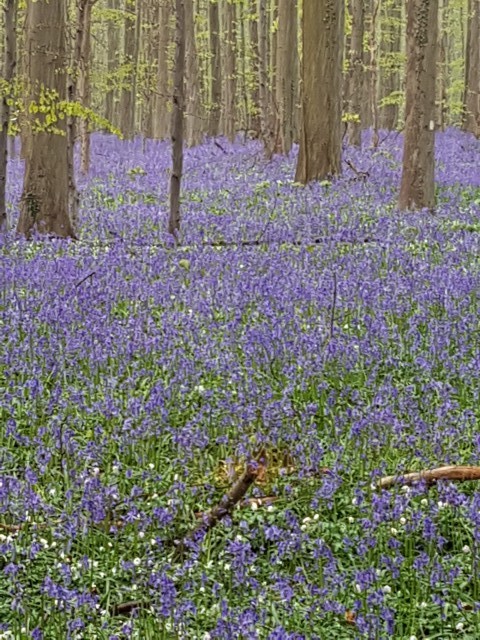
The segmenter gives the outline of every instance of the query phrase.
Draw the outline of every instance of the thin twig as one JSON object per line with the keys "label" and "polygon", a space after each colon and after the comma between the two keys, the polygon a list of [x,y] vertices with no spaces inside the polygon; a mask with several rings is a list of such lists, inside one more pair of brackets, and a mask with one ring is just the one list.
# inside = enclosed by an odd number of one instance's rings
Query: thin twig
{"label": "thin twig", "polygon": [[331,310],[330,319],[330,339],[333,338],[336,307],[337,297],[337,280],[336,271],[333,274],[333,290]]}

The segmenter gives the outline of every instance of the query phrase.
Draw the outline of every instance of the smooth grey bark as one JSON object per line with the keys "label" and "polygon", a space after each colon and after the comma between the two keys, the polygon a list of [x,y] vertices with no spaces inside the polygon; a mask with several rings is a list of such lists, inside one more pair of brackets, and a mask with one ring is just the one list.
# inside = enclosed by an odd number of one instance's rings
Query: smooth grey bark
{"label": "smooth grey bark", "polygon": [[224,11],[224,34],[225,38],[224,43],[225,48],[224,53],[224,101],[223,105],[224,109],[223,117],[224,129],[225,134],[232,143],[234,141],[236,132],[236,91],[237,87],[236,78],[236,4],[231,0],[226,0]]}
{"label": "smooth grey bark", "polygon": [[169,68],[168,51],[170,40],[170,23],[171,9],[169,0],[162,0],[158,8],[158,55],[157,78],[157,90],[155,102],[155,114],[153,126],[154,137],[158,139],[166,139],[170,133],[170,129],[171,115],[169,111],[169,104],[171,101],[171,93],[169,85]]}

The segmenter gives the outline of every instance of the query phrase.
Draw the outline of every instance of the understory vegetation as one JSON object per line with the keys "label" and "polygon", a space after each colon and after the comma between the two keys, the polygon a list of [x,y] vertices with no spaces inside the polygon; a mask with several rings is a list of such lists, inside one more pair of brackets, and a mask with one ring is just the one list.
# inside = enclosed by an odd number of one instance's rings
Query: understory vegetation
{"label": "understory vegetation", "polygon": [[[210,141],[186,152],[181,246],[166,235],[170,149],[168,143],[121,142],[107,136],[93,136],[91,178],[83,183],[79,241],[20,239],[11,233],[0,242],[0,638],[35,639],[249,640],[478,638],[480,634],[480,493],[477,482],[397,483],[386,489],[377,488],[381,477],[451,465],[477,465],[480,452],[480,171],[480,140],[453,130],[437,134],[437,211],[399,214],[396,208],[401,166],[401,135],[384,135],[379,149],[345,148],[342,178],[302,187],[293,182],[295,153],[266,162],[259,142]],[[256,480],[234,509],[202,536],[193,533],[252,461],[256,460]],[[21,160],[11,161],[9,178],[11,214],[18,209],[22,176]]]}

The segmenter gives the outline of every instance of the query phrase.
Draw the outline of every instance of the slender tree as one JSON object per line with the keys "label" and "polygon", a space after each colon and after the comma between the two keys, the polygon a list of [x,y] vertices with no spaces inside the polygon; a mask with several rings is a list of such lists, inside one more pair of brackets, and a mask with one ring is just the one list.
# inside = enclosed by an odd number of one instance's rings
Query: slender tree
{"label": "slender tree", "polygon": [[314,180],[319,180],[341,173],[342,106],[342,74],[343,52],[344,6],[343,0],[326,0],[320,3],[316,0],[304,0],[302,25],[303,39],[303,56],[302,129],[298,162],[296,172],[296,180],[304,184]]}
{"label": "slender tree", "polygon": [[[91,95],[90,76],[91,34],[91,22],[92,8],[96,0],[79,0],[77,4],[79,13],[78,18],[78,25],[80,44],[80,55],[78,61],[79,72],[78,79],[78,98],[84,107],[90,108]],[[81,172],[88,175],[90,164],[90,135],[88,122],[86,118],[80,118],[79,128],[81,148]]]}
{"label": "slender tree", "polygon": [[118,125],[118,106],[116,103],[116,97],[117,93],[115,89],[115,82],[114,77],[117,72],[118,67],[119,45],[119,31],[117,23],[113,17],[114,13],[119,10],[119,4],[118,0],[108,0],[108,8],[110,12],[107,27],[107,57],[108,89],[105,99],[105,116],[108,121],[116,126]]}
{"label": "slender tree", "polygon": [[288,154],[292,146],[294,137],[294,123],[296,96],[297,56],[297,11],[296,0],[279,0],[278,11],[277,53],[276,58],[277,67],[276,74],[276,92],[279,138],[277,148],[281,153]]}
{"label": "slender tree", "polygon": [[178,240],[181,216],[180,211],[180,194],[183,164],[184,115],[185,89],[184,90],[186,37],[185,30],[185,7],[184,0],[175,0],[175,15],[176,19],[175,36],[175,56],[172,121],[171,127],[172,147],[172,168],[170,184],[170,211],[168,227],[169,232]]}
{"label": "slender tree", "polygon": [[348,109],[349,113],[352,117],[347,123],[348,139],[350,144],[361,147],[361,109],[364,77],[363,58],[364,18],[364,0],[351,0],[352,30],[350,48],[348,87],[348,99],[349,105]]}
{"label": "slender tree", "polygon": [[193,0],[184,0],[185,10],[186,68],[185,69],[186,91],[186,122],[185,141],[188,146],[199,145],[203,138],[202,113],[202,107],[200,97],[200,91],[199,68],[195,35],[194,10]]}
{"label": "slender tree", "polygon": [[33,231],[65,237],[75,235],[70,217],[69,206],[68,150],[65,120],[58,116],[59,101],[65,101],[67,96],[66,5],[66,0],[28,0],[26,14],[26,59],[25,63],[29,85],[28,112],[33,111],[31,104],[38,104],[41,98],[46,99],[51,105],[50,119],[54,118],[54,127],[46,122],[44,114],[32,114],[29,123],[29,129],[24,139],[25,170],[18,231],[29,236]]}
{"label": "slender tree", "polygon": [[212,137],[218,135],[220,122],[222,94],[221,67],[220,38],[220,25],[218,0],[210,0],[208,6],[209,28],[209,38],[210,56],[211,64],[210,68],[211,76],[211,90],[210,101],[211,105],[209,119],[209,133]]}
{"label": "slender tree", "polygon": [[465,63],[464,117],[463,118],[463,129],[472,133],[478,138],[480,138],[480,0],[468,0],[468,14]]}
{"label": "slender tree", "polygon": [[6,0],[4,8],[4,55],[2,75],[6,84],[6,89],[0,103],[0,232],[7,230],[6,190],[8,151],[8,132],[10,117],[10,111],[9,94],[12,88],[11,85],[14,77],[16,60],[16,32],[15,28],[16,10],[16,0]]}
{"label": "slender tree", "polygon": [[170,2],[167,0],[161,0],[158,9],[158,56],[156,97],[155,102],[154,137],[160,139],[164,139],[169,135],[171,117],[168,106],[171,101],[171,93],[169,85],[169,62],[168,51],[170,40],[170,19],[171,13]]}
{"label": "slender tree", "polygon": [[231,0],[226,0],[224,17],[225,49],[224,87],[225,91],[224,105],[224,116],[223,118],[225,133],[231,142],[235,140],[236,126],[236,22],[236,4]]}
{"label": "slender tree", "polygon": [[129,139],[134,136],[135,120],[135,111],[136,95],[135,86],[136,76],[135,72],[137,64],[138,50],[138,43],[136,40],[136,26],[141,17],[138,15],[139,3],[135,0],[125,0],[124,44],[124,60],[123,69],[124,79],[120,97],[120,128],[125,138]]}
{"label": "slender tree", "polygon": [[406,113],[402,176],[399,199],[400,210],[426,208],[433,209],[435,201],[434,176],[435,112],[436,54],[438,22],[438,0],[408,0],[407,29]]}

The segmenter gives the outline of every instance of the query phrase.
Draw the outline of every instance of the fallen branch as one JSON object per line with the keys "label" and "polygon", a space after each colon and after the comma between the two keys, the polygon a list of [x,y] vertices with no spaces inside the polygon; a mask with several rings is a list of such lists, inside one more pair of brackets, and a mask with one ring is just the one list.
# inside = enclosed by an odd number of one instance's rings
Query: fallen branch
{"label": "fallen branch", "polygon": [[410,472],[405,474],[388,476],[382,478],[377,482],[377,487],[381,489],[385,488],[389,488],[397,484],[406,485],[410,485],[416,482],[423,481],[430,485],[439,480],[448,480],[465,481],[480,480],[480,466],[459,466],[451,465],[418,472]]}
{"label": "fallen branch", "polygon": [[[240,502],[256,479],[259,474],[264,467],[265,452],[262,450],[255,459],[257,460],[248,463],[244,472],[233,485],[226,495],[221,499],[220,503],[209,512],[203,515],[202,522],[197,525],[186,537],[177,544],[175,551],[176,560],[182,560],[192,542],[201,535],[203,536],[217,524],[222,518],[231,513],[236,504]],[[112,605],[110,611],[112,616],[128,615],[136,609],[142,608],[150,606],[149,602],[138,600]]]}
{"label": "fallen branch", "polygon": [[[202,522],[182,540],[177,544],[176,551],[176,556],[182,558],[192,542],[204,535],[214,527],[221,519],[230,514],[237,503],[240,502],[257,478],[263,466],[260,462],[249,462],[244,472],[233,485],[226,495],[224,495],[219,504],[210,511],[203,515]],[[257,458],[259,461],[263,455],[263,451]]]}

